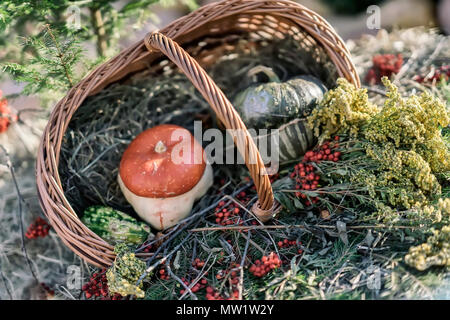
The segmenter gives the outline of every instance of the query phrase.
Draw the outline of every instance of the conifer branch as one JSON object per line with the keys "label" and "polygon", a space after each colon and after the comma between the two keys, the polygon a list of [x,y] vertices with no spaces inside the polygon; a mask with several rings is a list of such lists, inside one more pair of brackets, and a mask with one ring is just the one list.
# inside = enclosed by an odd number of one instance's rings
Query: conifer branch
{"label": "conifer branch", "polygon": [[73,86],[73,82],[71,77],[70,74],[69,69],[66,63],[63,58],[64,58],[64,54],[61,50],[60,45],[59,47],[58,42],[55,37],[55,36],[52,31],[49,24],[48,23],[45,27],[48,33],[53,41],[54,44],[56,49],[57,49],[59,59],[63,68],[64,69],[67,80],[69,83],[71,88]]}

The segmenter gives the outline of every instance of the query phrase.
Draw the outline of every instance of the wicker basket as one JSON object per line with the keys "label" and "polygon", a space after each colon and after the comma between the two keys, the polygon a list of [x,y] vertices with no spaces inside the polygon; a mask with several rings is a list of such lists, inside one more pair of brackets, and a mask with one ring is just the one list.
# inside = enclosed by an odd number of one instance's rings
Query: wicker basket
{"label": "wicker basket", "polygon": [[[82,223],[65,196],[58,170],[61,144],[70,120],[78,108],[88,96],[95,94],[110,84],[116,82],[144,69],[159,70],[170,60],[183,71],[208,102],[220,121],[228,128],[237,129],[245,129],[245,126],[229,101],[202,67],[215,61],[214,56],[221,53],[219,49],[206,54],[199,43],[206,37],[213,36],[220,37],[232,34],[263,38],[269,40],[291,36],[309,50],[323,50],[335,66],[338,74],[359,87],[359,79],[344,43],[329,24],[321,16],[292,1],[226,0],[201,7],[196,11],[175,21],[160,31],[148,34],[145,38],[94,70],[68,93],[55,107],[43,135],[38,153],[36,172],[38,192],[41,206],[54,229],[68,247],[91,264],[101,267],[109,266],[114,259],[113,247],[99,237]],[[271,186],[268,176],[263,174],[265,169],[257,148],[247,131],[238,130],[243,133],[236,138],[236,146],[244,157],[251,176],[254,181],[259,199],[251,210],[263,221],[269,219],[276,207]],[[190,54],[179,45],[189,49]],[[247,159],[256,159],[251,164]]]}

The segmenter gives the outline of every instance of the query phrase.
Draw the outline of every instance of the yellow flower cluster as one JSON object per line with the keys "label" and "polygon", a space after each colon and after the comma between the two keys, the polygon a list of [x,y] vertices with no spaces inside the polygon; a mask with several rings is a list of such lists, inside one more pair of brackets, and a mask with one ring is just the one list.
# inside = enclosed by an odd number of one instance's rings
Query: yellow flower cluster
{"label": "yellow flower cluster", "polygon": [[146,266],[143,261],[138,259],[133,252],[129,251],[128,247],[124,244],[118,244],[115,248],[116,258],[112,267],[106,273],[109,289],[111,293],[118,293],[123,296],[134,295],[139,298],[143,298],[145,294],[143,290],[143,281],[137,286],[136,284],[141,276],[145,271]]}
{"label": "yellow flower cluster", "polygon": [[379,112],[378,108],[373,104],[368,101],[367,89],[356,89],[353,84],[349,83],[346,79],[340,77],[337,81],[338,86],[334,89],[327,92],[324,97],[319,106],[313,110],[311,114],[308,118],[308,124],[315,134],[319,139],[319,143],[326,139],[330,138],[334,134],[341,132],[350,132],[350,134],[355,135],[359,132],[361,125],[371,118],[375,114]]}
{"label": "yellow flower cluster", "polygon": [[440,210],[444,213],[450,216],[450,198],[446,198],[444,199],[440,198],[438,201],[438,206],[439,210]]}
{"label": "yellow flower cluster", "polygon": [[430,165],[433,172],[444,172],[450,170],[450,153],[442,137],[440,127],[444,127],[450,124],[450,118],[445,106],[440,100],[425,92],[418,96],[413,95],[406,99],[404,99],[399,95],[397,87],[390,82],[387,78],[383,78],[383,82],[387,89],[387,98],[382,109],[370,119],[364,128],[364,134],[366,139],[373,142],[393,142],[397,148],[405,148],[414,150],[420,154]]}
{"label": "yellow flower cluster", "polygon": [[387,91],[387,98],[382,109],[369,102],[366,90],[356,88],[345,79],[339,79],[337,88],[328,92],[321,103],[308,118],[308,124],[314,128],[316,136],[322,141],[334,134],[347,134],[354,138],[365,151],[366,157],[357,152],[352,163],[355,167],[350,174],[350,182],[364,187],[373,199],[372,203],[377,211],[375,215],[387,222],[393,222],[399,219],[399,212],[409,212],[412,220],[440,221],[444,211],[432,204],[441,193],[441,186],[435,174],[450,172],[450,150],[441,133],[441,128],[450,125],[449,113],[443,103],[428,93],[406,98],[401,97],[396,86],[386,78],[382,78]]}
{"label": "yellow flower cluster", "polygon": [[375,219],[383,218],[381,222],[392,225],[399,223],[403,215],[404,220],[402,221],[402,225],[406,224],[419,226],[432,225],[438,223],[450,223],[450,210],[448,210],[450,205],[450,197],[445,199],[441,199],[435,204],[424,205],[420,203],[416,203],[409,209],[405,211],[400,211],[392,208],[391,206],[387,205],[380,201],[375,201],[374,205],[377,211],[370,216]]}
{"label": "yellow flower cluster", "polygon": [[443,221],[447,223],[450,223],[450,198],[440,198],[437,203],[435,208],[434,206],[433,208],[434,210],[433,214],[436,222],[440,222]]}
{"label": "yellow flower cluster", "polygon": [[445,226],[440,230],[433,230],[433,235],[428,238],[426,243],[410,248],[408,253],[405,257],[405,262],[410,265],[421,271],[425,270],[432,266],[450,266],[450,226]]}
{"label": "yellow flower cluster", "polygon": [[427,199],[441,193],[441,187],[435,176],[431,171],[429,164],[417,153],[411,150],[398,150],[391,142],[381,146],[374,144],[366,143],[366,154],[378,163],[379,167],[371,172],[364,174],[364,170],[360,172],[353,177],[353,181],[365,184],[369,190],[369,194],[375,198],[377,191],[385,193],[389,204],[395,207],[409,209],[413,207],[426,205],[428,201]]}

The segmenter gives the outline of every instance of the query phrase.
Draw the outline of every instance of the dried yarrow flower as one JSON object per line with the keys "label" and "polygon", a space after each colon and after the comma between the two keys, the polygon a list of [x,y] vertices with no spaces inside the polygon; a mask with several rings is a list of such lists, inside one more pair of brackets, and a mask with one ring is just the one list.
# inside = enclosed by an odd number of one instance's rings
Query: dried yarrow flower
{"label": "dried yarrow flower", "polygon": [[116,258],[111,268],[107,271],[106,275],[108,282],[109,291],[114,294],[118,292],[121,296],[134,295],[139,298],[143,298],[145,294],[143,290],[143,281],[136,285],[141,276],[145,273],[146,267],[145,262],[137,258],[134,253],[129,249],[127,245],[122,243],[115,246],[114,251],[116,254]]}
{"label": "dried yarrow flower", "polygon": [[428,93],[404,99],[400,96],[396,87],[386,77],[382,80],[387,89],[387,98],[382,109],[370,104],[366,92],[353,86],[343,79],[339,79],[337,89],[331,90],[317,109],[308,119],[309,124],[315,127],[315,134],[322,139],[336,131],[354,139],[358,145],[353,164],[354,168],[350,171],[345,170],[345,179],[353,185],[358,185],[365,189],[372,198],[371,202],[376,210],[373,216],[387,223],[394,223],[402,218],[407,218],[415,214],[414,221],[439,221],[443,211],[428,208],[441,194],[441,186],[435,174],[449,171],[450,152],[442,135],[441,128],[449,125],[449,114],[442,102]]}
{"label": "dried yarrow flower", "polygon": [[383,78],[383,83],[387,89],[387,98],[382,109],[370,119],[363,129],[365,138],[373,142],[383,143],[386,142],[393,142],[397,148],[416,150],[430,165],[433,172],[442,172],[450,170],[450,153],[442,137],[440,128],[448,126],[450,123],[449,113],[442,102],[426,91],[419,96],[413,95],[405,99],[401,97],[396,86],[391,83],[387,78]]}
{"label": "dried yarrow flower", "polygon": [[405,262],[411,266],[421,271],[425,270],[432,266],[450,266],[450,225],[442,227],[442,230],[433,230],[433,235],[428,238],[426,242],[420,245],[409,248],[409,253],[405,257]]}
{"label": "dried yarrow flower", "polygon": [[376,105],[370,103],[368,97],[366,89],[356,89],[354,85],[350,83],[344,78],[339,78],[337,81],[338,86],[334,89],[328,91],[325,95],[319,106],[313,110],[311,114],[308,118],[308,125],[314,130],[314,134],[319,138],[319,144],[325,140],[331,138],[334,134],[344,132],[349,132],[351,136],[356,136],[362,125],[368,121],[371,117],[379,111]]}

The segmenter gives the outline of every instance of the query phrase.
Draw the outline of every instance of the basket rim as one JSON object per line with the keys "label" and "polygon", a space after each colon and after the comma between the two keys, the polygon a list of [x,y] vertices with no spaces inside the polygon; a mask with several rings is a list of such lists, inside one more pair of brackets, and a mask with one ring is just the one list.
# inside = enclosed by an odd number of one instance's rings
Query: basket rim
{"label": "basket rim", "polygon": [[[60,149],[65,132],[74,113],[87,97],[94,94],[110,84],[124,78],[138,67],[143,69],[147,66],[143,61],[157,52],[148,51],[143,38],[93,70],[68,92],[55,106],[50,115],[49,120],[42,135],[36,159],[36,180],[38,196],[41,208],[55,230],[69,248],[89,263],[99,267],[108,267],[114,259],[113,246],[107,243],[82,223],[65,196],[58,170]],[[339,75],[345,77],[356,86],[360,88],[360,80],[344,42],[324,18],[304,6],[289,0],[268,1],[252,0],[226,0],[205,5],[185,16],[179,18],[159,31],[175,41],[208,23],[236,15],[245,14],[255,15],[259,14],[277,16],[293,21],[292,25],[304,30],[322,46],[337,68]]]}

